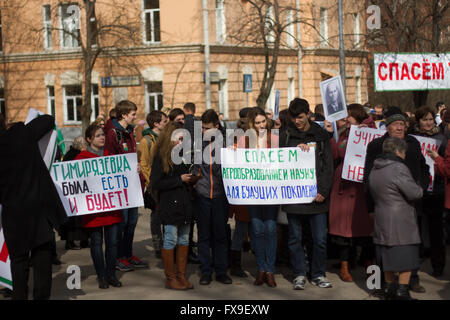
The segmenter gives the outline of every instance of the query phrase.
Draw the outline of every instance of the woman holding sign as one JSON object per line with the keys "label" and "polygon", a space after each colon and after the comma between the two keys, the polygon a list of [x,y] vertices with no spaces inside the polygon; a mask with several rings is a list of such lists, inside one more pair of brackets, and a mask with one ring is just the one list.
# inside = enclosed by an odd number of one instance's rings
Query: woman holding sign
{"label": "woman holding sign", "polygon": [[351,252],[357,242],[361,243],[363,247],[361,254],[361,259],[366,267],[372,264],[371,261],[374,256],[371,236],[373,232],[373,223],[369,216],[364,195],[364,184],[342,179],[343,166],[349,135],[351,125],[364,126],[375,128],[375,123],[366,113],[361,105],[357,104],[352,104],[347,107],[348,113],[348,117],[343,119],[343,126],[337,144],[332,138],[332,147],[334,159],[337,163],[331,193],[329,219],[329,233],[334,236],[339,249],[339,254],[341,263],[340,270],[340,277],[342,281],[348,282],[352,282],[353,278],[350,272],[349,263],[351,259]]}
{"label": "woman holding sign", "polygon": [[[189,166],[183,163],[175,164],[173,160],[177,153],[172,150],[183,141],[183,131],[176,131],[184,128],[182,123],[172,121],[164,128],[159,137],[153,150],[150,180],[151,189],[158,193],[157,200],[157,208],[160,219],[164,227],[163,246],[161,253],[166,277],[165,288],[180,290],[193,289],[193,285],[186,279],[186,270],[189,246],[189,239],[190,225],[193,221],[193,208],[191,190],[189,184],[195,182],[195,177],[189,173]],[[174,261],[176,247],[176,272]]]}
{"label": "woman holding sign", "polygon": [[[89,230],[91,242],[90,243],[90,249],[91,255],[98,278],[99,288],[106,289],[111,285],[115,287],[122,287],[121,282],[116,278],[115,271],[117,252],[117,248],[119,224],[122,220],[122,211],[110,211],[108,212],[91,214],[82,216],[82,225]],[[104,156],[109,156],[108,150],[104,149],[105,141],[105,134],[101,126],[94,123],[87,128],[85,134],[85,138],[89,145],[86,150],[84,150],[74,159],[78,160]],[[105,253],[103,253],[103,236],[105,240]]]}
{"label": "woman holding sign", "polygon": [[[430,240],[431,257],[430,258],[433,271],[432,275],[439,278],[442,274],[445,266],[446,254],[444,243],[443,212],[444,212],[445,190],[444,181],[441,175],[435,174],[434,180],[428,191],[424,193],[422,204],[423,208],[422,213],[422,229],[427,226]],[[447,144],[447,138],[440,130],[435,121],[435,114],[434,109],[424,106],[416,110],[415,114],[416,124],[410,129],[410,134],[434,139],[436,141],[434,145],[436,146],[434,150],[442,157],[444,156]],[[430,146],[422,145],[422,153],[434,148]]]}
{"label": "woman holding sign", "polygon": [[[261,285],[265,282],[270,287],[276,287],[276,283],[274,277],[277,243],[277,235],[276,230],[278,210],[278,205],[266,205],[264,206],[252,205],[248,207],[251,220],[251,236],[252,246],[255,252],[258,272],[254,285]],[[270,133],[269,126],[269,122],[266,114],[262,109],[255,107],[248,113],[248,127],[253,133],[250,138],[245,136],[238,141],[238,148],[278,148],[278,137]]]}

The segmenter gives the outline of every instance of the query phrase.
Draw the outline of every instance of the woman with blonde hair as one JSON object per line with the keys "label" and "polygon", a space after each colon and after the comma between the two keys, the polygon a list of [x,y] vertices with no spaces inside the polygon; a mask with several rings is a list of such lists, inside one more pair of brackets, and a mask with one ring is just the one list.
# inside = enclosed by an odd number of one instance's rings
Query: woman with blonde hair
{"label": "woman with blonde hair", "polygon": [[[184,131],[178,130],[183,128],[182,124],[175,122],[170,122],[163,130],[160,135],[152,152],[152,162],[150,180],[151,189],[153,193],[157,192],[155,199],[160,220],[164,227],[163,246],[161,252],[166,278],[166,288],[180,290],[193,289],[193,285],[186,279],[186,269],[188,253],[189,237],[190,225],[193,221],[193,207],[190,183],[194,180],[191,174],[189,174],[189,166],[183,163],[175,164],[172,156],[176,156],[174,148],[182,142],[184,137]],[[176,273],[174,262],[175,248],[176,246]]]}

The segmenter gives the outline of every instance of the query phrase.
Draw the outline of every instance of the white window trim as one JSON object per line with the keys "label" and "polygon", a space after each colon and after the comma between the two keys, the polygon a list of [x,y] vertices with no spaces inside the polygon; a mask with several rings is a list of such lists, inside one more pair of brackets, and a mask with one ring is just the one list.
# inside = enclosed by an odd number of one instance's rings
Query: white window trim
{"label": "white window trim", "polygon": [[295,79],[293,78],[288,78],[288,82],[287,99],[287,104],[289,107],[289,103],[295,98]]}
{"label": "white window trim", "polygon": [[[160,8],[156,9],[145,9],[145,0],[142,0],[142,17],[143,37],[143,43],[146,44],[157,44],[162,42],[160,41],[147,41],[146,30],[146,18],[145,20],[146,13],[150,13],[151,15],[151,19],[149,20],[153,21],[153,27],[151,30],[153,40],[155,36],[154,33],[154,18],[153,14],[155,11],[159,11],[160,13]],[[160,15],[160,22],[161,20],[161,13]]]}
{"label": "white window trim", "polygon": [[[48,114],[52,115],[51,105],[51,101],[55,102],[55,96],[50,96],[50,87],[53,87],[54,89],[54,86],[46,86],[47,100],[47,114]],[[55,106],[55,117],[56,115],[56,104]]]}
{"label": "white window trim", "polygon": [[[80,48],[80,44],[78,42],[78,46],[69,46],[65,47],[64,44],[64,40],[63,21],[62,8],[64,4],[59,4],[58,12],[59,14],[59,24],[60,32],[59,30],[60,49],[64,49],[65,50],[70,49],[68,50],[73,49]],[[68,35],[70,34],[67,35],[71,38],[71,44],[72,44],[74,40],[72,35]],[[79,8],[78,4],[74,3],[68,5],[75,5]],[[80,28],[80,22],[78,18],[78,25]],[[80,32],[82,31],[79,28]]]}
{"label": "white window trim", "polygon": [[[0,23],[0,52],[3,52],[3,32],[2,23]],[[1,17],[1,13],[2,13],[0,8],[0,19]]]}
{"label": "white window trim", "polygon": [[[5,112],[4,116],[6,113],[6,101],[4,96],[2,97],[0,97],[0,106],[2,101],[5,107]],[[2,87],[3,91],[3,95],[4,93],[4,89]],[[2,113],[2,111],[0,108],[0,113]]]}
{"label": "white window trim", "polygon": [[356,13],[354,16],[354,44],[355,48],[359,48],[360,46],[360,20],[359,13]]}
{"label": "white window trim", "polygon": [[[51,11],[51,6],[49,5],[43,5],[42,9],[43,21],[44,44],[44,49],[47,50],[51,50],[53,46],[52,31]],[[50,20],[48,21],[46,20],[45,15],[45,8],[48,7],[50,11]],[[48,28],[50,31],[50,40],[48,37]],[[50,46],[47,45],[50,44]]]}
{"label": "white window trim", "polygon": [[[321,7],[320,9],[320,13],[319,24],[320,24],[319,31],[321,36],[320,39],[320,47],[324,47],[328,46],[328,10],[325,8]],[[323,12],[323,17],[322,15]],[[323,31],[322,29],[323,26]]]}
{"label": "white window trim", "polygon": [[219,113],[223,113],[224,119],[228,119],[229,117],[229,109],[228,88],[228,80],[226,79],[220,79],[219,86],[218,98],[219,106]]}
{"label": "white window trim", "polygon": [[294,22],[293,24],[294,19],[293,14],[293,10],[288,10],[287,12],[286,21],[288,26],[287,27],[287,43],[288,47],[292,48],[296,47],[294,35]]}
{"label": "white window trim", "polygon": [[[68,120],[68,116],[66,90],[67,86],[63,86],[63,110],[64,120],[64,124],[69,125],[79,125],[83,122],[81,120],[77,121],[73,120]],[[77,117],[76,110],[75,108],[74,112],[74,116]],[[76,100],[75,98],[75,104],[74,104],[76,107]],[[81,94],[81,99],[83,98]],[[74,96],[72,97],[76,97],[78,96]],[[81,84],[78,85],[81,86]]]}
{"label": "white window trim", "polygon": [[98,92],[95,96],[94,91],[94,85],[99,85],[97,84],[92,84],[91,87],[92,87],[91,90],[91,120],[92,122],[96,120],[95,111],[95,98],[97,98],[99,102],[99,116],[100,114],[100,103],[99,96]]}
{"label": "white window trim", "polygon": [[[273,28],[273,22],[274,18],[273,7],[271,6],[269,6],[266,13],[266,24],[270,24]],[[271,30],[267,33],[266,38],[266,42],[268,42],[270,44],[275,42],[275,36],[272,28],[269,29]]]}
{"label": "white window trim", "polygon": [[222,44],[226,43],[226,25],[225,4],[225,0],[216,0],[216,39],[217,43]]}

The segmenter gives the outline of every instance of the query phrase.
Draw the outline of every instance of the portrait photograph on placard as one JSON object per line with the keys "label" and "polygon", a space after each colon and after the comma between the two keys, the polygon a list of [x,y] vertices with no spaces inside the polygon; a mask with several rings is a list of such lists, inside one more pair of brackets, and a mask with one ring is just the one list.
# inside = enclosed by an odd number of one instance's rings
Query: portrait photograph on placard
{"label": "portrait photograph on placard", "polygon": [[347,117],[347,112],[345,96],[343,89],[341,78],[340,76],[337,76],[326,80],[320,83],[320,89],[321,93],[322,101],[324,108],[325,118],[330,121],[336,121],[343,118]]}

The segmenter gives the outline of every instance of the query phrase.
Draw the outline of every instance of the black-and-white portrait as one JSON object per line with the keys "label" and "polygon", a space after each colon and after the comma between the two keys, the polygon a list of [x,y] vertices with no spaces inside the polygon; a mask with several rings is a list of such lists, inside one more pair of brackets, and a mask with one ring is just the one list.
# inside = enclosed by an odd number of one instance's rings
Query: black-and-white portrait
{"label": "black-and-white portrait", "polygon": [[340,76],[337,76],[322,82],[320,84],[321,93],[322,97],[322,101],[324,108],[325,117],[327,120],[334,121],[347,117],[346,103]]}

